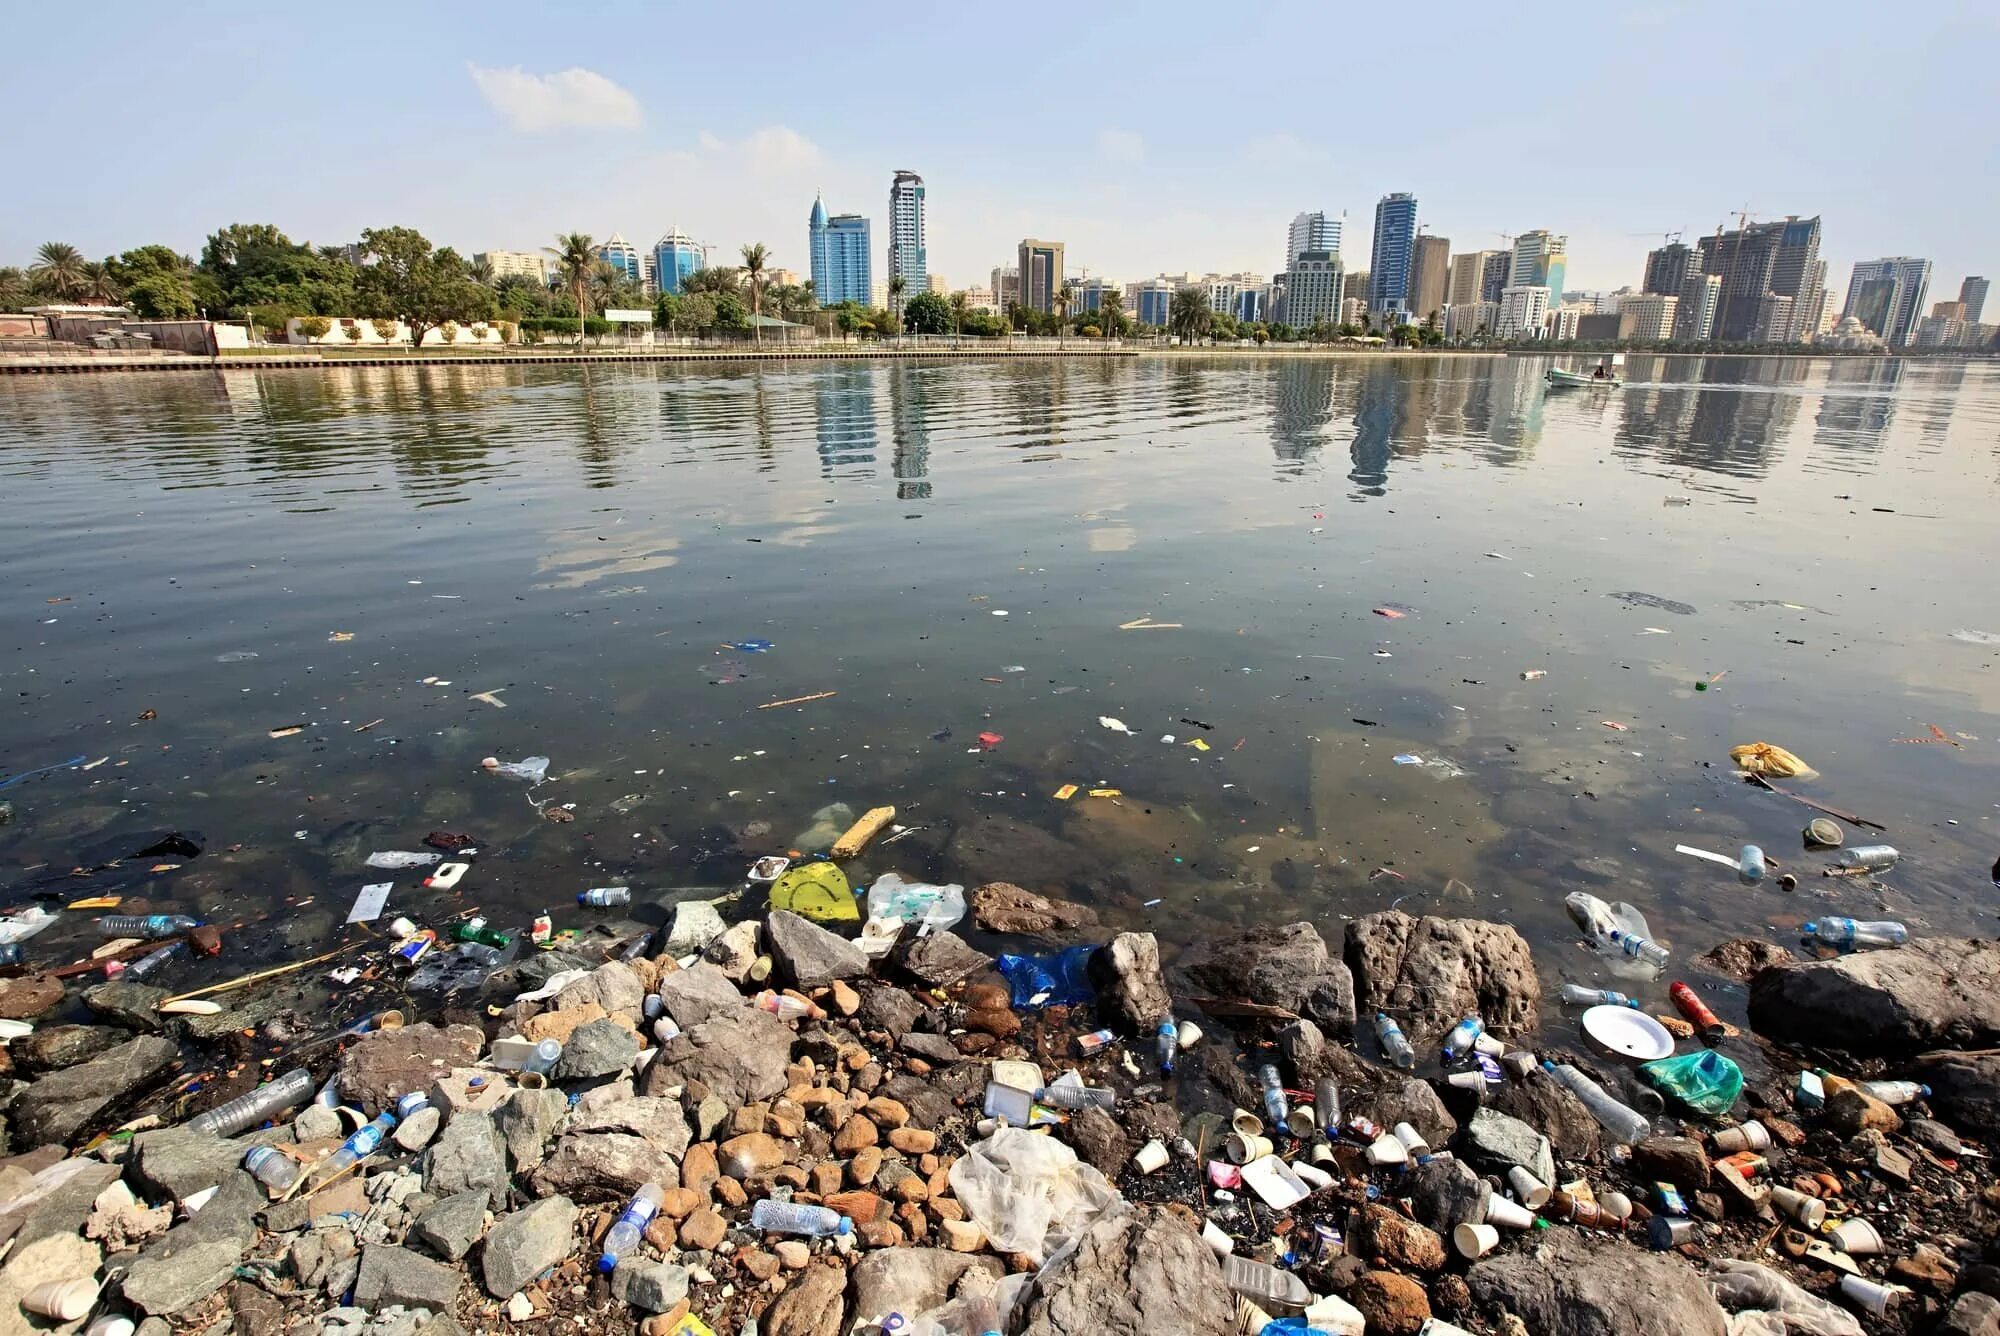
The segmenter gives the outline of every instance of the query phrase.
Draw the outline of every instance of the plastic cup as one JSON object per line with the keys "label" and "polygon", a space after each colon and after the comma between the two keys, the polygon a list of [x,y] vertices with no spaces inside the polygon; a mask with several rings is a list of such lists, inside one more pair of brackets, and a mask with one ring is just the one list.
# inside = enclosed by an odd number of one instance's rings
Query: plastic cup
{"label": "plastic cup", "polygon": [[1767,1129],[1758,1121],[1750,1120],[1736,1127],[1723,1129],[1713,1134],[1712,1143],[1717,1150],[1727,1154],[1748,1150],[1761,1151],[1770,1147],[1771,1139]]}
{"label": "plastic cup", "polygon": [[1230,1125],[1233,1131],[1252,1136],[1261,1134],[1265,1128],[1261,1118],[1245,1109],[1237,1108],[1231,1112]]}
{"label": "plastic cup", "polygon": [[1427,1141],[1412,1125],[1406,1122],[1399,1122],[1392,1128],[1392,1133],[1411,1155],[1421,1155],[1428,1152],[1430,1148]]}
{"label": "plastic cup", "polygon": [[1507,1180],[1521,1204],[1531,1210],[1538,1209],[1547,1202],[1551,1194],[1550,1188],[1539,1181],[1532,1173],[1522,1166],[1514,1166],[1508,1171]]}
{"label": "plastic cup", "polygon": [[1324,1190],[1333,1186],[1334,1180],[1332,1176],[1310,1163],[1295,1163],[1290,1166],[1292,1174],[1315,1190]]}
{"label": "plastic cup", "polygon": [[1385,1166],[1395,1164],[1407,1164],[1409,1160],[1409,1151],[1399,1139],[1391,1134],[1384,1134],[1371,1143],[1367,1150],[1367,1156],[1372,1165]]}
{"label": "plastic cup", "polygon": [[1527,1229],[1533,1226],[1535,1217],[1532,1211],[1520,1203],[1494,1193],[1488,1200],[1484,1221],[1488,1224],[1514,1229]]}
{"label": "plastic cup", "polygon": [[1508,1052],[1501,1057],[1501,1066],[1517,1080],[1527,1080],[1539,1066],[1539,1061],[1533,1052],[1522,1049],[1515,1049]]}
{"label": "plastic cup", "polygon": [[1824,1200],[1787,1187],[1773,1187],[1770,1199],[1773,1205],[1809,1230],[1817,1230],[1825,1220],[1826,1206]]}
{"label": "plastic cup", "polygon": [[1631,1218],[1633,1211],[1633,1204],[1624,1193],[1614,1190],[1603,1194],[1598,1203],[1600,1209],[1604,1214],[1621,1223]]}
{"label": "plastic cup", "polygon": [[1219,1258],[1228,1256],[1233,1250],[1233,1239],[1211,1220],[1204,1223],[1201,1235],[1204,1242]]}
{"label": "plastic cup", "polygon": [[93,1320],[84,1332],[84,1336],[133,1336],[137,1325],[132,1318],[119,1314],[104,1314]]}
{"label": "plastic cup", "polygon": [[1159,1139],[1153,1139],[1144,1145],[1133,1157],[1133,1163],[1143,1175],[1156,1172],[1168,1163],[1169,1155],[1167,1148]]}
{"label": "plastic cup", "polygon": [[546,1088],[548,1083],[547,1077],[544,1073],[533,1071],[522,1071],[517,1074],[516,1084],[519,1089],[534,1090]]}
{"label": "plastic cup", "polygon": [[1830,1237],[1837,1247],[1852,1255],[1868,1255],[1883,1251],[1884,1242],[1876,1228],[1867,1219],[1851,1218],[1843,1221],[1830,1232]]}
{"label": "plastic cup", "polygon": [[1473,1046],[1474,1051],[1488,1055],[1497,1059],[1503,1057],[1508,1051],[1506,1043],[1489,1033],[1483,1032],[1474,1038]]}
{"label": "plastic cup", "polygon": [[1452,1237],[1456,1250],[1467,1260],[1474,1260],[1484,1255],[1498,1245],[1500,1235],[1497,1228],[1488,1223],[1462,1223],[1454,1227]]}
{"label": "plastic cup", "polygon": [[1310,1105],[1301,1104],[1293,1107],[1290,1111],[1287,1128],[1293,1136],[1302,1140],[1310,1139],[1317,1132],[1317,1119],[1315,1109]]}
{"label": "plastic cup", "polygon": [[21,1300],[22,1307],[35,1314],[65,1322],[75,1321],[84,1317],[95,1303],[100,1287],[94,1278],[81,1278],[46,1283],[29,1290]]}
{"label": "plastic cup", "polygon": [[1840,1281],[1839,1288],[1842,1294],[1859,1305],[1872,1315],[1884,1316],[1890,1304],[1905,1292],[1899,1287],[1885,1286],[1855,1275],[1844,1275]]}
{"label": "plastic cup", "polygon": [[1487,1087],[1484,1074],[1477,1070],[1452,1072],[1446,1077],[1448,1084],[1463,1089],[1482,1091]]}
{"label": "plastic cup", "polygon": [[1203,1036],[1203,1032],[1197,1023],[1189,1020],[1181,1020],[1177,1027],[1177,1046],[1182,1051],[1190,1050],[1198,1044]]}
{"label": "plastic cup", "polygon": [[1261,1135],[1232,1132],[1225,1142],[1225,1153],[1234,1164],[1243,1165],[1274,1152],[1272,1139]]}

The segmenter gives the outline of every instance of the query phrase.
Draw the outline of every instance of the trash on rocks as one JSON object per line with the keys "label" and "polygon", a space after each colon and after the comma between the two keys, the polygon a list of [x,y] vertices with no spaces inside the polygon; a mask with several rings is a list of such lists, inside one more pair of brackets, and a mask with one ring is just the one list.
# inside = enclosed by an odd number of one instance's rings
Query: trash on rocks
{"label": "trash on rocks", "polygon": [[1416,1060],[1415,1052],[1396,1021],[1385,1013],[1378,1011],[1375,1020],[1375,1028],[1382,1056],[1392,1065],[1408,1070],[1414,1068]]}
{"label": "trash on rocks", "polygon": [[1606,1050],[1622,1057],[1643,1061],[1650,1061],[1668,1057],[1674,1050],[1674,1038],[1658,1020],[1644,1012],[1615,1005],[1601,1005],[1583,1012],[1579,1022],[1586,1036]]}
{"label": "trash on rocks", "polygon": [[1039,1009],[1049,1006],[1073,1006],[1092,1000],[1097,992],[1087,976],[1088,961],[1097,948],[1089,946],[1077,946],[1052,955],[1000,955],[993,964],[1009,983],[1011,1004],[1015,1008]]}
{"label": "trash on rocks", "polygon": [[1750,774],[1766,777],[1813,779],[1818,778],[1818,773],[1791,752],[1769,743],[1760,741],[1741,745],[1731,749],[1730,756],[1740,770]]}
{"label": "trash on rocks", "polygon": [[1571,1091],[1603,1128],[1622,1143],[1631,1144],[1642,1140],[1652,1132],[1650,1121],[1618,1100],[1572,1065],[1544,1062],[1544,1070]]}
{"label": "trash on rocks", "polygon": [[578,894],[577,900],[578,906],[606,908],[628,905],[631,901],[630,887],[625,886],[612,886],[608,887],[592,888]]}
{"label": "trash on rocks", "polygon": [[814,1237],[831,1237],[848,1235],[853,1232],[853,1220],[827,1207],[764,1199],[753,1206],[750,1223],[752,1228],[768,1233]]}
{"label": "trash on rocks", "polygon": [[1899,861],[1900,853],[1889,845],[1866,845],[1842,849],[1836,854],[1833,867],[1841,873],[1850,875],[1887,870]]}
{"label": "trash on rocks", "polygon": [[1664,968],[1671,957],[1665,947],[1652,940],[1649,926],[1641,912],[1625,901],[1611,906],[1589,892],[1573,892],[1565,898],[1565,905],[1573,920],[1601,952],[1640,962],[1656,970]]}
{"label": "trash on rocks", "polygon": [[102,916],[95,920],[95,927],[104,938],[134,938],[144,941],[157,940],[186,933],[202,925],[198,920],[184,915],[152,915],[148,916],[112,915]]}
{"label": "trash on rocks", "polygon": [[531,756],[517,762],[502,762],[498,758],[490,756],[481,760],[481,766],[489,772],[505,777],[526,781],[532,786],[538,786],[546,780],[551,759],[545,756]]}
{"label": "trash on rocks", "polygon": [[1734,1061],[1711,1050],[1698,1052],[1646,1063],[1639,1068],[1640,1073],[1659,1090],[1697,1112],[1711,1117],[1723,1115],[1735,1104],[1743,1089],[1743,1073]]}
{"label": "trash on rocks", "polygon": [[816,922],[858,922],[862,916],[848,878],[836,864],[824,860],[806,863],[790,868],[773,883],[769,898],[772,909],[789,911]]}
{"label": "trash on rocks", "polygon": [[1707,1042],[1716,1042],[1726,1036],[1728,1029],[1714,1013],[1686,983],[1677,981],[1669,987],[1669,996],[1675,1007],[1694,1027]]}
{"label": "trash on rocks", "polygon": [[56,920],[60,915],[39,905],[31,904],[0,919],[0,945],[13,945],[34,936]]}
{"label": "trash on rocks", "polygon": [[298,1069],[224,1104],[196,1116],[189,1125],[196,1130],[222,1137],[231,1137],[311,1098],[314,1089],[310,1072]]}
{"label": "trash on rocks", "polygon": [[1771,1269],[1753,1262],[1726,1258],[1713,1261],[1707,1279],[1710,1289],[1725,1308],[1742,1312],[1781,1314],[1776,1328],[1759,1328],[1778,1334],[1793,1332],[1808,1336],[1862,1336],[1862,1327],[1852,1316]]}
{"label": "trash on rocks", "polygon": [[1594,988],[1567,982],[1561,985],[1559,994],[1562,1004],[1566,1006],[1591,1007],[1601,1005],[1615,1005],[1636,1009],[1640,1006],[1636,999],[1617,991]]}
{"label": "trash on rocks", "polygon": [[1122,1198],[1098,1170],[1079,1161],[1068,1145],[1021,1128],[1003,1128],[971,1147],[951,1168],[948,1179],[957,1198],[997,1251],[1021,1253],[1039,1264],[1051,1232],[1074,1238]]}
{"label": "trash on rocks", "polygon": [[832,856],[837,859],[847,859],[857,856],[875,836],[895,818],[896,810],[892,805],[869,809],[835,842],[831,850]]}
{"label": "trash on rocks", "polygon": [[597,1269],[602,1274],[608,1274],[617,1268],[622,1258],[637,1255],[636,1251],[644,1230],[657,1214],[664,1199],[664,1191],[658,1183],[647,1183],[635,1193],[603,1238]]}
{"label": "trash on rocks", "polygon": [[908,882],[895,872],[887,872],[878,877],[867,892],[867,913],[871,919],[892,920],[915,926],[920,934],[946,930],[957,924],[966,914],[965,887],[959,884],[939,885]]}

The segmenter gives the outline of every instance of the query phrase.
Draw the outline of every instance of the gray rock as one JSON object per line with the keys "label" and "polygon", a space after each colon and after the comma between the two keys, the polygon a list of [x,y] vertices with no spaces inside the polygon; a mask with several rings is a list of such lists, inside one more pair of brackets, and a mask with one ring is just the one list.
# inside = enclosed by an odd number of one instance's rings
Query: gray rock
{"label": "gray rock", "polygon": [[1410,1198],[1415,1219],[1447,1239],[1457,1224],[1483,1222],[1491,1188],[1465,1161],[1437,1155],[1411,1169],[1403,1180],[1402,1192]]}
{"label": "gray rock", "polygon": [[623,1200],[649,1182],[670,1183],[678,1181],[678,1169],[675,1159],[643,1137],[618,1131],[565,1135],[548,1158],[531,1176],[530,1183],[537,1195],[564,1194],[592,1200]]}
{"label": "gray rock", "polygon": [[444,1197],[418,1216],[409,1233],[410,1238],[428,1248],[446,1261],[456,1262],[466,1254],[482,1234],[489,1199],[485,1192],[475,1191]]}
{"label": "gray rock", "polygon": [[133,1140],[129,1172],[134,1183],[150,1199],[172,1198],[177,1201],[219,1183],[240,1165],[252,1142],[220,1138],[183,1125],[138,1134]]}
{"label": "gray rock", "polygon": [[884,985],[866,989],[857,1017],[865,1028],[887,1032],[893,1039],[908,1031],[924,1013],[925,1008],[914,996],[902,989]]}
{"label": "gray rock", "polygon": [[1957,1298],[1935,1331],[1937,1336],[2000,1336],[2000,1300],[1986,1294],[1974,1292],[1962,1294]]}
{"label": "gray rock", "polygon": [[376,1243],[363,1250],[361,1265],[355,1283],[353,1301],[356,1306],[371,1310],[396,1305],[449,1313],[453,1308],[464,1275],[458,1268],[431,1260],[405,1248]]}
{"label": "gray rock", "polygon": [[644,984],[632,966],[619,960],[597,965],[587,976],[568,985],[545,1008],[550,1011],[566,1011],[595,1003],[609,1013],[624,1013],[635,1019],[639,1016],[645,994]]}
{"label": "gray rock", "polygon": [[770,1013],[750,1007],[714,1017],[691,1028],[681,1037],[664,1046],[642,1075],[641,1094],[656,1095],[697,1080],[733,1108],[775,1096],[788,1086],[786,1071],[794,1035],[789,1025]]}
{"label": "gray rock", "polygon": [[949,1039],[942,1035],[911,1031],[903,1034],[896,1042],[897,1050],[913,1054],[935,1064],[952,1065],[962,1060],[964,1055],[959,1052]]}
{"label": "gray rock", "polygon": [[685,1031],[721,1013],[725,1014],[747,1009],[749,1002],[720,967],[702,960],[689,969],[671,972],[662,977],[658,990],[668,1015]]}
{"label": "gray rock", "polygon": [[658,1149],[677,1160],[684,1154],[691,1140],[691,1130],[680,1104],[672,1099],[656,1097],[629,1097],[588,1113],[579,1104],[577,1117],[573,1119],[568,1129],[570,1133],[621,1131],[641,1136]]}
{"label": "gray rock", "polygon": [[1457,1124],[1430,1083],[1420,1078],[1410,1077],[1358,1092],[1347,1101],[1347,1114],[1366,1116],[1387,1130],[1399,1122],[1409,1122],[1435,1149],[1445,1147],[1457,1131]]}
{"label": "gray rock", "polygon": [[478,1190],[494,1201],[504,1197],[509,1183],[505,1143],[491,1114],[465,1111],[456,1115],[427,1152],[425,1179],[429,1192],[444,1197]]}
{"label": "gray rock", "polygon": [[623,1261],[611,1273],[610,1286],[614,1297],[632,1307],[651,1313],[667,1312],[687,1296],[690,1279],[688,1269],[683,1266],[632,1259]]}
{"label": "gray rock", "polygon": [[1512,1115],[1547,1135],[1557,1156],[1566,1161],[1585,1162],[1595,1159],[1601,1149],[1602,1136],[1600,1126],[1575,1095],[1539,1069],[1524,1080],[1509,1080],[1488,1096],[1488,1107]]}
{"label": "gray rock", "polygon": [[1104,999],[1136,1033],[1147,1035],[1172,1013],[1172,1004],[1162,977],[1157,939],[1153,934],[1125,932],[1114,937],[1108,945],[1091,958],[1092,975],[1104,979],[1100,990]]}
{"label": "gray rock", "polygon": [[779,910],[771,913],[766,920],[765,932],[778,973],[783,980],[803,990],[823,987],[837,978],[852,978],[867,975],[870,961],[854,943],[790,911]]}
{"label": "gray rock", "polygon": [[1037,935],[1070,932],[1097,924],[1097,914],[1087,907],[1051,897],[1043,896],[1007,882],[993,882],[975,888],[970,894],[969,903],[976,925],[984,930],[999,933]]}
{"label": "gray rock", "polygon": [[434,1105],[425,1105],[398,1124],[392,1135],[396,1145],[406,1151],[415,1152],[424,1149],[435,1137],[442,1123],[443,1111]]}
{"label": "gray rock", "polygon": [[1199,988],[1223,998],[1279,1007],[1310,1018],[1340,1034],[1351,1028],[1355,1018],[1354,983],[1347,966],[1330,954],[1323,939],[1310,923],[1298,922],[1282,926],[1259,928],[1204,944],[1189,955],[1186,972]]}
{"label": "gray rock", "polygon": [[704,960],[718,968],[731,982],[742,983],[759,956],[760,926],[755,920],[745,920],[732,925],[703,952]]}
{"label": "gray rock", "polygon": [[539,1166],[545,1159],[547,1144],[569,1109],[567,1097],[559,1090],[546,1088],[537,1090],[517,1089],[494,1117],[517,1172],[525,1173]]}
{"label": "gray rock", "polygon": [[[118,1165],[83,1162],[69,1178],[42,1198],[19,1223],[19,1231],[12,1237],[10,1257],[26,1256],[43,1240],[58,1236],[80,1235],[85,1222],[92,1213],[95,1199],[103,1189],[119,1179],[121,1172]],[[15,1166],[9,1168],[8,1177],[20,1172],[24,1187],[30,1176]]]}
{"label": "gray rock", "polygon": [[1726,1336],[1727,1320],[1695,1270],[1678,1258],[1642,1251],[1622,1241],[1588,1242],[1578,1231],[1556,1229],[1535,1235],[1541,1246],[1496,1254],[1474,1264],[1466,1279],[1475,1298],[1481,1305],[1498,1307],[1521,1318],[1536,1336]]}
{"label": "gray rock", "polygon": [[345,1229],[332,1228],[301,1233],[293,1242],[287,1254],[288,1265],[301,1286],[308,1290],[317,1289],[325,1280],[331,1267],[337,1262],[354,1254],[356,1249],[354,1235]]}
{"label": "gray rock", "polygon": [[1072,1115],[1062,1129],[1064,1139],[1080,1158],[1114,1180],[1123,1168],[1131,1147],[1117,1122],[1106,1111],[1096,1108],[1088,1108]]}
{"label": "gray rock", "polygon": [[1462,1131],[1459,1139],[1463,1154],[1474,1166],[1504,1173],[1507,1168],[1517,1165],[1524,1167],[1545,1185],[1555,1182],[1554,1160],[1548,1138],[1520,1120],[1489,1108],[1481,1107]]}
{"label": "gray rock", "polygon": [[1098,1220],[1084,1233],[1070,1261],[1039,1282],[1016,1329],[1023,1336],[1146,1336],[1169,1331],[1181,1336],[1225,1336],[1235,1330],[1235,1306],[1218,1261],[1190,1226],[1156,1206],[1144,1206]]}
{"label": "gray rock", "polygon": [[844,1298],[847,1274],[838,1266],[814,1265],[792,1278],[786,1289],[765,1311],[760,1321],[761,1336],[836,1336],[843,1330]]}
{"label": "gray rock", "polygon": [[[941,1087],[941,1083],[899,1074],[885,1083],[878,1092],[903,1104],[910,1115],[910,1124],[927,1130],[934,1130],[957,1113],[951,1098]],[[968,1068],[984,1086],[983,1068]]]}
{"label": "gray rock", "polygon": [[1992,1001],[2000,992],[2000,942],[1940,937],[1919,939],[1899,948],[1858,952],[1833,959],[1762,971],[1750,983],[1749,1019],[1766,1036],[1861,1054],[1904,1055],[1930,1048],[1977,1049],[2000,1043],[2000,1010]]}
{"label": "gray rock", "polygon": [[1481,1015],[1488,1030],[1500,1035],[1529,1033],[1537,1027],[1540,984],[1527,944],[1513,927],[1472,919],[1418,918],[1394,909],[1364,916],[1347,925],[1345,956],[1355,980],[1357,1005],[1362,1012],[1386,1011],[1398,1017],[1411,1043],[1421,1049],[1438,1040],[1467,1013]]}
{"label": "gray rock", "polygon": [[1922,1118],[1911,1118],[1905,1122],[1903,1130],[1907,1137],[1942,1157],[1954,1158],[1964,1154],[1965,1146],[1958,1136],[1942,1123]]}
{"label": "gray rock", "polygon": [[564,1044],[562,1053],[553,1070],[552,1077],[558,1081],[584,1080],[616,1074],[629,1068],[641,1048],[635,1032],[606,1017],[578,1027]]}
{"label": "gray rock", "polygon": [[83,993],[84,1004],[94,1013],[127,1028],[154,1031],[161,1029],[161,1020],[156,1010],[158,1003],[171,996],[168,990],[130,981],[113,981],[94,986]]}
{"label": "gray rock", "polygon": [[688,900],[675,905],[662,952],[666,956],[676,958],[703,951],[723,935],[728,926],[721,917],[715,906],[703,900]]}
{"label": "gray rock", "polygon": [[1316,1023],[1309,1019],[1302,1018],[1282,1028],[1277,1034],[1279,1050],[1301,1081],[1309,1081],[1317,1076],[1327,1048],[1326,1038]]}
{"label": "gray rock", "polygon": [[335,1109],[313,1102],[304,1107],[294,1119],[293,1126],[295,1139],[301,1142],[339,1137],[343,1134],[344,1124]]}
{"label": "gray rock", "polygon": [[498,1220],[487,1237],[482,1256],[482,1280],[489,1294],[503,1300],[522,1288],[543,1271],[565,1259],[574,1247],[573,1231],[579,1212],[568,1198],[553,1195]]}
{"label": "gray rock", "polygon": [[992,959],[969,945],[960,937],[948,930],[906,939],[896,950],[896,961],[903,970],[930,987],[943,987],[992,968]]}
{"label": "gray rock", "polygon": [[24,1073],[44,1073],[70,1067],[101,1054],[131,1037],[115,1027],[80,1025],[57,1025],[40,1029],[11,1043],[8,1050]]}
{"label": "gray rock", "polygon": [[338,1073],[339,1087],[346,1100],[372,1114],[391,1108],[402,1094],[427,1091],[436,1079],[454,1068],[474,1066],[484,1046],[484,1035],[478,1028],[467,1025],[439,1026],[421,1023],[398,1028],[377,1031],[361,1037],[343,1053]]}
{"label": "gray rock", "polygon": [[101,1114],[159,1075],[178,1057],[178,1045],[160,1036],[138,1036],[84,1063],[44,1076],[22,1088],[8,1109],[14,1141],[18,1146],[66,1142],[95,1121]]}
{"label": "gray rock", "polygon": [[1980,1140],[2000,1139],[2000,1056],[1972,1057],[1954,1054],[1922,1064],[1916,1078],[1932,1086],[1933,1094],[1928,1102],[1941,1117],[1959,1130]]}
{"label": "gray rock", "polygon": [[937,1248],[893,1248],[870,1252],[855,1265],[850,1278],[853,1301],[848,1330],[870,1330],[891,1313],[916,1314],[941,1306],[962,1289],[989,1289],[1002,1279],[1006,1271],[995,1258],[963,1254]]}
{"label": "gray rock", "polygon": [[192,1306],[216,1292],[233,1277],[234,1268],[255,1241],[259,1231],[253,1215],[266,1202],[261,1186],[247,1174],[238,1170],[226,1175],[203,1210],[152,1244],[131,1265],[123,1281],[123,1292],[130,1303],[149,1315],[172,1315]]}

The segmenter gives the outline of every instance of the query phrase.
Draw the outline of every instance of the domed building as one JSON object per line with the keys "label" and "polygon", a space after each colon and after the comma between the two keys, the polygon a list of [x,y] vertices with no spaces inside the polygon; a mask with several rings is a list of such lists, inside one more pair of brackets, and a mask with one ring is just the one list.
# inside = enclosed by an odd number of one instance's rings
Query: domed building
{"label": "domed building", "polygon": [[1817,336],[1812,342],[1815,347],[1846,351],[1885,351],[1886,346],[1882,338],[1864,325],[1858,317],[1850,315],[1838,321],[1833,329]]}

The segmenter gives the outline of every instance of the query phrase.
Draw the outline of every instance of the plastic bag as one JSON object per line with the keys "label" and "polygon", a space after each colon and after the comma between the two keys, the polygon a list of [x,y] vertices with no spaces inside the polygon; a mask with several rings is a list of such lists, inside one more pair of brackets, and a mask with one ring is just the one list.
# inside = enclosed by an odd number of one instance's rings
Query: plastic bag
{"label": "plastic bag", "polygon": [[1742,1094],[1743,1075],[1734,1061],[1709,1049],[1698,1052],[1642,1064],[1638,1070],[1655,1086],[1695,1111],[1717,1117],[1728,1111]]}
{"label": "plastic bag", "polygon": [[1051,956],[1001,955],[995,960],[995,967],[1009,982],[1012,1007],[1036,1009],[1051,1005],[1075,1005],[1090,1001],[1095,997],[1095,990],[1087,976],[1088,960],[1097,948],[1078,945]]}
{"label": "plastic bag", "polygon": [[1731,748],[1730,756],[1739,768],[1748,773],[1768,777],[1789,777],[1810,780],[1818,777],[1818,773],[1795,755],[1782,748],[1762,741]]}
{"label": "plastic bag", "polygon": [[551,758],[544,756],[531,756],[517,762],[502,762],[492,757],[485,758],[481,764],[488,771],[505,777],[523,780],[533,785],[539,785],[546,780]]}
{"label": "plastic bag", "polygon": [[30,905],[0,920],[0,944],[15,944],[33,936],[54,922],[60,915],[39,905]]}
{"label": "plastic bag", "polygon": [[1046,1248],[1086,1229],[1106,1210],[1123,1204],[1119,1193],[1097,1169],[1078,1160],[1074,1150],[1050,1137],[1017,1128],[1003,1128],[973,1147],[953,1165],[949,1177],[955,1195],[998,1252],[1020,1252],[1039,1264]]}
{"label": "plastic bag", "polygon": [[1775,1271],[1755,1263],[1734,1259],[1719,1259],[1706,1279],[1717,1301],[1726,1308],[1740,1311],[1730,1324],[1731,1335],[1777,1331],[1803,1333],[1807,1336],[1862,1336],[1862,1327],[1850,1313],[1798,1286]]}
{"label": "plastic bag", "polygon": [[441,854],[428,852],[390,851],[380,851],[369,854],[365,861],[366,866],[380,869],[399,870],[436,864],[441,860]]}
{"label": "plastic bag", "polygon": [[832,862],[818,861],[792,867],[773,884],[768,901],[774,910],[787,910],[817,922],[858,922],[862,917],[850,884],[844,872]]}
{"label": "plastic bag", "polygon": [[959,884],[937,885],[904,881],[896,872],[883,873],[870,887],[867,896],[867,909],[870,919],[894,919],[915,925],[920,934],[945,930],[959,922],[966,913],[964,887]]}

